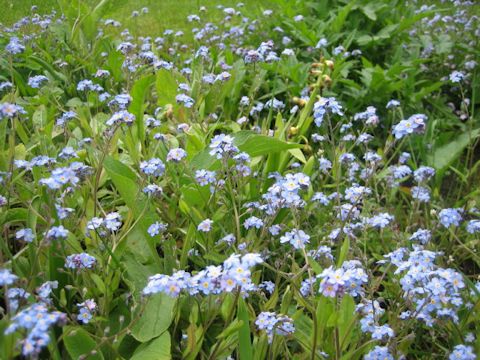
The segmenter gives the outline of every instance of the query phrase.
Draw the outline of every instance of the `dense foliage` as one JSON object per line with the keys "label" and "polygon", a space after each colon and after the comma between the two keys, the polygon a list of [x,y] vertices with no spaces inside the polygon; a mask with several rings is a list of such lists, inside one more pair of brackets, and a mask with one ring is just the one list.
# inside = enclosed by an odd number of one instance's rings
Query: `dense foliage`
{"label": "dense foliage", "polygon": [[0,358],[103,359],[397,359],[474,359],[480,350],[479,211],[479,89],[478,69],[480,24],[478,5],[471,1],[271,1],[269,10],[247,6],[198,8],[198,12],[188,16],[189,29],[165,29],[162,34],[149,34],[141,19],[156,10],[144,8],[134,12],[130,31],[106,15],[112,3],[105,0],[93,5],[59,1],[61,11],[42,16],[35,12],[0,31],[0,106]]}

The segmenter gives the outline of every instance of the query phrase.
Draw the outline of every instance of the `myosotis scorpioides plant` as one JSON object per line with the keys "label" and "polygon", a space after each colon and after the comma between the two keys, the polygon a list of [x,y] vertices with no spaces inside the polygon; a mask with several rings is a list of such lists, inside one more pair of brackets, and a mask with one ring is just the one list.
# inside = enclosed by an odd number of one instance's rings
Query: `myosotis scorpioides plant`
{"label": "myosotis scorpioides plant", "polygon": [[[112,19],[101,20],[98,35],[77,22],[68,42],[53,42],[59,31],[70,31],[68,18],[34,16],[6,32],[2,49],[10,61],[1,74],[10,81],[1,83],[0,134],[7,140],[1,150],[3,192],[1,199],[2,248],[0,280],[3,309],[1,324],[6,340],[2,345],[3,357],[104,358],[332,358],[338,359],[475,358],[479,295],[474,270],[479,261],[474,247],[479,215],[473,200],[453,202],[443,197],[436,178],[444,171],[417,154],[418,143],[427,136],[432,117],[413,110],[404,99],[361,104],[361,111],[352,108],[350,99],[334,92],[351,80],[344,66],[358,66],[359,49],[348,50],[348,42],[330,45],[323,35],[309,48],[297,47],[294,38],[304,31],[302,15],[285,21],[289,30],[269,26],[270,10],[263,11],[264,23],[255,22],[240,5],[213,10],[224,19],[216,23],[202,21],[202,12],[187,19],[197,24],[193,30],[194,44],[185,41],[183,32],[167,29],[156,37],[135,36]],[[452,73],[446,82],[459,85],[463,104],[471,80],[463,73]],[[76,56],[83,38],[91,42],[91,57],[85,61]],[[469,119],[468,144],[476,137],[472,110]],[[28,63],[31,55],[47,57],[40,67]],[[303,83],[294,73],[311,68]],[[274,41],[258,36],[264,31],[281,39]],[[137,20],[149,12],[142,10],[131,15]],[[472,162],[474,150],[467,151],[468,164]],[[59,61],[53,62],[45,53],[55,54]]]}

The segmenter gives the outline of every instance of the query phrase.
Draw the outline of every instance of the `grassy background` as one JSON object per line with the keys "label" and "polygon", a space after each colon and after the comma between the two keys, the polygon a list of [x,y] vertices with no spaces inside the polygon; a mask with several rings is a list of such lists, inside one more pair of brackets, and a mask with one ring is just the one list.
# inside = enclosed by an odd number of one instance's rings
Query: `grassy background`
{"label": "grassy background", "polygon": [[[255,14],[260,10],[273,6],[270,0],[113,0],[107,15],[109,17],[122,22],[122,27],[134,27],[131,25],[141,25],[143,30],[148,33],[157,33],[166,28],[187,30],[194,26],[188,23],[186,17],[190,14],[198,14],[205,20],[210,21],[214,21],[219,18],[220,11],[211,11],[218,5],[222,5],[227,7],[235,5],[242,1],[250,14],[251,11],[251,18],[255,18]],[[19,19],[31,13],[31,7],[34,5],[38,6],[38,12],[41,14],[47,13],[54,9],[58,10],[59,8],[56,0],[0,0],[0,6],[3,10],[0,14],[0,23],[10,25]],[[149,8],[149,13],[145,15],[141,15],[135,19],[130,18],[133,10],[140,10],[144,7]],[[209,11],[201,15],[198,11],[200,6],[205,6]],[[84,1],[97,4],[98,0],[71,0],[74,1]]]}

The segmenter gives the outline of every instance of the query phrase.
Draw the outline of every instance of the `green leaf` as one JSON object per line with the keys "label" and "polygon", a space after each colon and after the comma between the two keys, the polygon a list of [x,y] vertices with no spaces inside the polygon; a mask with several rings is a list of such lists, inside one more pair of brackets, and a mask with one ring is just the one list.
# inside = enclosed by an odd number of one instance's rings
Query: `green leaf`
{"label": "green leaf", "polygon": [[162,106],[169,104],[175,104],[175,97],[177,93],[177,83],[174,76],[170,70],[162,69],[157,72],[156,77],[156,88],[158,99],[158,104]]}
{"label": "green leaf", "polygon": [[171,341],[169,332],[164,332],[161,336],[154,339],[147,343],[140,345],[135,351],[130,360],[167,360],[171,359]]}
{"label": "green leaf", "polygon": [[472,141],[477,138],[480,133],[480,129],[475,129],[474,131],[468,132],[463,133],[447,144],[435,149],[433,155],[428,156],[428,161],[430,165],[434,167],[437,171],[439,173],[443,172],[452,162],[458,158],[463,151],[470,143]]}
{"label": "green leaf", "polygon": [[345,260],[347,255],[350,248],[350,238],[347,236],[346,235],[342,245],[340,249],[340,253],[338,257],[337,266],[341,266]]}
{"label": "green leaf", "polygon": [[340,339],[342,339],[343,347],[345,350],[350,343],[353,337],[354,333],[351,329],[354,327],[355,311],[355,303],[352,297],[347,295],[343,297],[340,307],[338,318],[338,324]]}
{"label": "green leaf", "polygon": [[29,59],[35,62],[41,66],[53,77],[57,80],[64,82],[68,81],[64,74],[61,73],[56,71],[51,64],[44,60],[36,56],[30,54]]}
{"label": "green leaf", "polygon": [[302,147],[301,144],[290,143],[280,140],[276,138],[263,135],[260,135],[250,131],[240,131],[234,135],[234,143],[241,151],[245,151],[252,157],[264,155]]}
{"label": "green leaf", "polygon": [[290,149],[287,151],[297,159],[303,163],[305,164],[307,161],[303,153],[300,149]]}
{"label": "green leaf", "polygon": [[[291,143],[280,140],[276,138],[258,134],[251,131],[241,131],[232,135],[234,138],[234,144],[242,151],[246,152],[252,157],[253,157],[276,153],[302,147],[303,145],[295,143]],[[198,169],[203,168],[214,168],[215,165],[219,165],[217,159],[209,155],[210,148],[206,148],[195,155],[191,162],[191,166]],[[296,156],[300,156],[297,152]]]}
{"label": "green leaf", "polygon": [[146,95],[154,81],[154,77],[155,76],[151,75],[138,79],[133,86],[131,93],[132,98],[132,102],[129,108],[129,112],[135,115],[135,119],[137,130],[137,134],[140,139],[142,143],[145,139],[144,122],[144,103]]}
{"label": "green leaf", "polygon": [[241,296],[240,296],[238,300],[238,319],[243,322],[242,326],[238,329],[239,341],[239,348],[238,348],[240,360],[249,360],[253,359],[253,352],[250,335],[250,330],[248,313],[247,308],[245,302]]}
{"label": "green leaf", "polygon": [[[95,341],[91,338],[87,331],[83,330],[81,327],[71,326],[67,326],[63,328],[64,336],[64,343],[67,350],[72,359],[78,359],[83,356],[86,359],[91,360],[100,359],[104,359],[102,353],[97,349],[96,349],[97,345]],[[92,354],[90,353],[95,350],[97,350],[96,353]]]}
{"label": "green leaf", "polygon": [[333,33],[339,33],[344,25],[349,14],[353,9],[355,5],[356,1],[352,0],[345,6],[339,9],[339,10],[336,16],[331,23],[330,27]]}
{"label": "green leaf", "polygon": [[157,337],[168,329],[173,319],[173,310],[176,300],[173,298],[165,294],[156,294],[149,298],[144,310],[139,319],[134,325],[131,330],[132,337],[141,342],[146,342],[156,337]]}
{"label": "green leaf", "polygon": [[[126,238],[130,246],[134,247],[139,253],[152,259],[160,266],[160,260],[156,250],[154,242],[147,232],[148,227],[158,219],[154,211],[149,211],[149,207],[148,200],[138,187],[136,174],[126,165],[110,156],[106,156],[104,163],[105,169],[125,203],[132,212],[135,217],[137,224]],[[125,247],[118,245],[119,252],[123,251]]]}
{"label": "green leaf", "polygon": [[138,187],[136,184],[137,180],[136,174],[131,168],[119,161],[110,156],[106,156],[104,163],[104,166],[108,174],[112,180],[128,206],[134,208],[136,207],[135,200],[137,199]]}
{"label": "green leaf", "polygon": [[377,20],[376,11],[376,6],[375,8],[374,4],[368,4],[364,6],[361,6],[360,8],[361,10],[370,20],[375,21]]}

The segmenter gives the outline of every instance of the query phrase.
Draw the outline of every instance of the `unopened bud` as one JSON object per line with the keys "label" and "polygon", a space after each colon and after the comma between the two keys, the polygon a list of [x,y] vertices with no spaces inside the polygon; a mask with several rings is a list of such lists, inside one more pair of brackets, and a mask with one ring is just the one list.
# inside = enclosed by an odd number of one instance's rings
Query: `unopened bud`
{"label": "unopened bud", "polygon": [[301,107],[305,106],[307,102],[306,100],[298,97],[293,97],[292,102],[297,105]]}
{"label": "unopened bud", "polygon": [[332,78],[331,80],[330,76],[326,75],[323,75],[322,79],[323,79],[324,84],[328,86],[329,85],[332,83]]}

